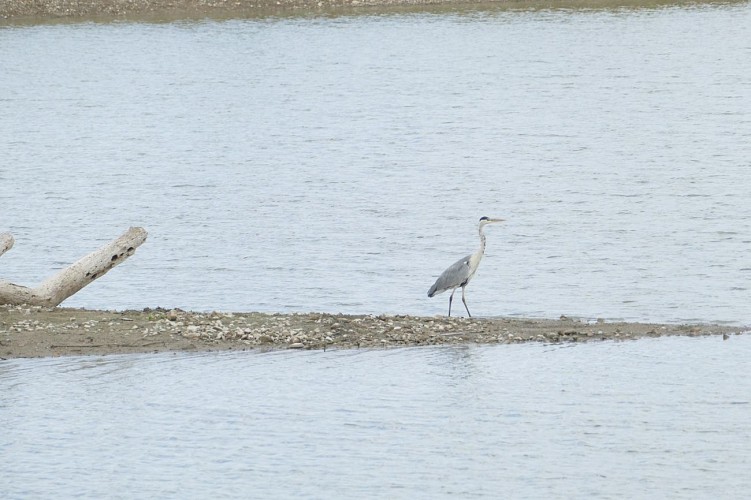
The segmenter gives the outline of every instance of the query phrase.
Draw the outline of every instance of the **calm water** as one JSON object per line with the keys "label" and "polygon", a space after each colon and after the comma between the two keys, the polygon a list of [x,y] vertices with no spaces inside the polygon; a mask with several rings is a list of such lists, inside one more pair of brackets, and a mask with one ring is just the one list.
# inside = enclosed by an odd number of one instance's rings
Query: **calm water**
{"label": "calm water", "polygon": [[751,335],[729,338],[670,338],[621,343],[598,343],[571,347],[531,345],[354,351],[155,355],[0,361],[0,495],[4,498],[79,497],[282,498],[745,498],[751,488],[751,419],[751,380],[748,376]]}
{"label": "calm water", "polygon": [[483,215],[506,217],[506,227],[489,227],[487,256],[467,296],[477,315],[557,316],[561,314],[634,320],[750,322],[751,174],[751,2],[694,6],[603,10],[501,10],[145,23],[92,23],[0,27],[0,227],[16,235],[16,247],[2,258],[2,277],[31,286],[134,225],[146,226],[151,236],[133,259],[66,302],[68,306],[105,308],[178,307],[196,309],[434,314],[446,312],[446,295],[428,301],[426,291],[443,268],[477,247],[476,220]]}
{"label": "calm water", "polygon": [[[579,316],[667,321],[719,321],[750,325],[751,175],[751,3],[627,9],[493,10],[144,23],[132,22],[0,27],[0,229],[13,232],[17,246],[0,260],[0,277],[31,286],[134,225],[146,226],[151,237],[132,259],[66,302],[70,306],[113,308],[173,306],[195,309],[437,314],[446,311],[446,296],[428,301],[424,293],[442,269],[477,246],[475,223],[481,215],[506,217],[505,227],[489,227],[487,256],[467,295],[476,315]],[[751,335],[727,340],[674,338],[560,347],[535,345],[363,351],[130,356],[0,361],[0,497],[26,497],[497,498],[743,498],[750,489],[751,434],[748,365]]]}

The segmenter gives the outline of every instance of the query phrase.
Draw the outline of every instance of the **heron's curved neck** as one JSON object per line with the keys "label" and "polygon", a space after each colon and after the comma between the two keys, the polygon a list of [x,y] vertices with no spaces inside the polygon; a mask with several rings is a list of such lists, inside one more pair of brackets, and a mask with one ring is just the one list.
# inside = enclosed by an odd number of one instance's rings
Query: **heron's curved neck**
{"label": "heron's curved neck", "polygon": [[486,237],[483,230],[484,230],[484,225],[480,225],[479,227],[480,247],[477,253],[483,256],[486,245]]}

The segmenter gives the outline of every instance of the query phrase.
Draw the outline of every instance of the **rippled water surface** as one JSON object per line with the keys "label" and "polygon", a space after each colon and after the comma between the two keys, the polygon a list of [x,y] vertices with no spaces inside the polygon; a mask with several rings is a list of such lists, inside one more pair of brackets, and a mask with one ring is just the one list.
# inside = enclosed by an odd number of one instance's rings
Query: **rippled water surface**
{"label": "rippled water surface", "polygon": [[446,295],[429,300],[424,293],[444,267],[477,248],[476,221],[482,215],[507,217],[505,227],[489,227],[487,256],[467,294],[476,315],[557,316],[561,314],[636,320],[750,322],[751,156],[751,4],[745,3],[602,10],[498,10],[143,23],[86,23],[0,27],[0,228],[16,235],[16,247],[2,258],[2,278],[31,286],[134,225],[144,226],[151,236],[135,257],[66,302],[70,306],[103,308],[180,307],[194,309],[434,314],[446,312]]}
{"label": "rippled water surface", "polygon": [[751,465],[751,380],[748,376],[751,335],[730,337],[648,339],[634,342],[560,346],[522,345],[355,351],[147,355],[0,361],[0,495],[4,498],[78,497],[281,498],[745,498],[751,486],[748,470]]}

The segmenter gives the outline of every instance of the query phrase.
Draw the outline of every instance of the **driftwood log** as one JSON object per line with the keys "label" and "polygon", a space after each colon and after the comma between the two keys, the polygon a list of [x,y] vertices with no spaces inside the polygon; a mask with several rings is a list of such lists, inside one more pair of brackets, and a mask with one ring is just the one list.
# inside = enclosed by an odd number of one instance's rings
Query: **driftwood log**
{"label": "driftwood log", "polygon": [[[35,288],[29,288],[0,280],[0,304],[20,305],[24,304],[51,307],[55,307],[93,281],[103,275],[133,254],[137,248],[146,240],[147,232],[141,227],[132,227],[127,231],[110,243],[87,255],[48,279]],[[0,238],[0,256],[13,246],[13,237],[8,233],[1,233]]]}
{"label": "driftwood log", "polygon": [[11,249],[14,243],[14,239],[10,233],[0,233],[0,256],[6,252]]}

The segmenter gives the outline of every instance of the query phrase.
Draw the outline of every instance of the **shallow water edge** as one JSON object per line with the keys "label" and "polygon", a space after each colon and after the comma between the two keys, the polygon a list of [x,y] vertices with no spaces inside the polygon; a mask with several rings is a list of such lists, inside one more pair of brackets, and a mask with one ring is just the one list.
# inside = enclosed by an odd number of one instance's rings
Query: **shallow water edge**
{"label": "shallow water edge", "polygon": [[0,358],[48,357],[92,354],[97,355],[152,352],[308,349],[324,350],[329,349],[383,348],[461,344],[504,344],[530,342],[563,343],[636,339],[645,337],[722,335],[726,340],[731,336],[748,332],[748,327],[712,324],[663,324],[582,320],[563,316],[557,320],[496,317],[491,318],[425,317],[402,315],[352,315],[321,313],[290,314],[199,312],[157,308],[138,311],[106,311],[64,308],[51,309],[25,306],[0,306]]}

